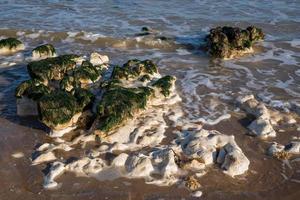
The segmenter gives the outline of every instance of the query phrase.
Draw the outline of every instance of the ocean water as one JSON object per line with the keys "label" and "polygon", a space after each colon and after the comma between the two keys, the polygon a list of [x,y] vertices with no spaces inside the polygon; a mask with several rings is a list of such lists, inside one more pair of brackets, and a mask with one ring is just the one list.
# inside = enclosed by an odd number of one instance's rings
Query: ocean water
{"label": "ocean water", "polygon": [[[185,1],[179,0],[161,1],[157,0],[145,1],[122,0],[84,1],[75,0],[63,1],[6,1],[0,0],[0,39],[12,36],[18,38],[25,43],[26,49],[13,55],[0,56],[0,117],[12,120],[17,120],[15,101],[13,94],[16,87],[20,82],[27,79],[26,64],[30,60],[31,50],[38,45],[45,43],[51,43],[56,47],[58,54],[69,53],[76,53],[87,56],[94,50],[108,55],[112,64],[120,65],[133,58],[146,59],[152,59],[157,63],[162,74],[170,74],[177,77],[176,87],[182,99],[182,109],[187,119],[209,126],[214,126],[228,121],[237,114],[233,101],[242,94],[253,94],[270,107],[282,111],[289,112],[292,103],[300,103],[300,0],[251,1],[241,0],[226,0],[222,1],[212,0],[195,0]],[[250,25],[259,26],[266,34],[265,41],[254,44],[255,53],[236,59],[223,61],[210,59],[202,47],[205,36],[211,28],[224,25],[237,26],[244,28]],[[152,28],[154,33],[147,36],[137,36],[143,26]],[[299,136],[299,128],[283,139],[278,137],[284,141],[293,136]],[[225,128],[223,132],[227,134],[232,134],[230,128]]]}

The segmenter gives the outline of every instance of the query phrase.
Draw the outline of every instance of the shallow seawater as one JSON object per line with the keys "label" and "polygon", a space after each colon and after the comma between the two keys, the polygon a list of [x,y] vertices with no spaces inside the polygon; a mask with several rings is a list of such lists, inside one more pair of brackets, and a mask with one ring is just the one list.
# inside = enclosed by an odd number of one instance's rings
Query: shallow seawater
{"label": "shallow seawater", "polygon": [[[272,1],[191,1],[187,2],[178,0],[164,1],[75,1],[0,1],[0,39],[11,36],[16,37],[25,43],[26,50],[10,55],[0,55],[0,167],[0,175],[6,179],[0,185],[0,199],[8,196],[12,199],[22,196],[26,199],[36,197],[42,199],[73,199],[105,197],[109,199],[159,199],[192,198],[186,189],[173,186],[169,188],[146,184],[140,179],[121,179],[106,181],[83,177],[78,178],[68,174],[60,178],[62,184],[59,189],[51,191],[42,189],[43,166],[31,166],[29,159],[34,148],[39,143],[51,140],[46,136],[45,128],[34,119],[19,118],[16,114],[14,91],[17,85],[28,78],[26,65],[30,60],[31,50],[38,45],[49,42],[56,47],[58,54],[75,53],[87,56],[95,50],[109,56],[111,63],[121,65],[131,58],[151,59],[158,64],[161,75],[169,74],[177,77],[176,88],[183,101],[180,105],[186,119],[195,122],[204,124],[207,129],[215,129],[224,134],[235,136],[237,143],[251,162],[248,172],[244,175],[234,179],[226,176],[214,165],[206,176],[200,178],[204,199],[298,199],[300,184],[291,180],[300,180],[300,163],[295,161],[291,164],[292,168],[284,168],[281,162],[266,155],[266,150],[272,141],[287,144],[293,136],[300,136],[299,120],[296,127],[284,127],[284,132],[278,132],[276,138],[265,141],[246,135],[247,129],[242,125],[239,112],[233,103],[240,94],[254,94],[271,108],[287,111],[290,102],[300,102],[300,2],[296,0]],[[210,59],[201,46],[209,29],[221,25],[233,25],[245,28],[249,25],[255,25],[262,28],[266,35],[265,41],[255,44],[255,53],[237,59],[222,61]],[[143,26],[151,27],[156,33],[148,36],[136,36]],[[15,159],[11,155],[19,151],[25,154],[23,158]],[[174,137],[170,128],[165,135]]]}

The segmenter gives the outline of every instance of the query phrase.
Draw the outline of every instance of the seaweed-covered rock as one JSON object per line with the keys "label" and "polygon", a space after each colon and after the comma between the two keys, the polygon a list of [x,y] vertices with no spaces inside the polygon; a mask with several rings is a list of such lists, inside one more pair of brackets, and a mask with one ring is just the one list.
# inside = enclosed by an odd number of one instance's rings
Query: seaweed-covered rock
{"label": "seaweed-covered rock", "polygon": [[102,70],[102,68],[98,69],[94,66],[88,61],[83,61],[81,66],[73,70],[72,73],[66,76],[61,80],[60,85],[61,89],[68,91],[70,91],[74,88],[80,87],[84,88],[88,85],[93,83],[97,81],[101,78]]}
{"label": "seaweed-covered rock", "polygon": [[130,60],[121,67],[116,66],[112,74],[112,78],[115,79],[123,79],[127,80],[131,79],[135,79],[135,80],[145,75],[152,76],[153,76],[157,73],[158,73],[157,67],[151,60],[147,60],[141,61],[137,59],[134,59]]}
{"label": "seaweed-covered rock", "polygon": [[81,83],[83,84],[87,84],[92,83],[98,80],[100,77],[101,70],[98,71],[96,67],[93,66],[90,62],[86,61],[84,61],[81,66],[75,69],[74,72],[74,76],[75,80],[77,80]]}
{"label": "seaweed-covered rock", "polygon": [[12,53],[17,51],[24,50],[25,48],[24,44],[19,40],[15,38],[8,38],[0,40],[0,54]]}
{"label": "seaweed-covered rock", "polygon": [[57,130],[61,130],[75,125],[83,110],[93,99],[93,95],[89,92],[80,88],[80,91],[75,91],[74,96],[67,92],[61,91],[55,91],[43,96],[40,100],[38,104],[39,104],[39,112],[41,121],[45,124],[52,129]]}
{"label": "seaweed-covered rock", "polygon": [[100,131],[101,135],[104,131],[106,133],[116,127],[120,125],[129,118],[133,117],[134,113],[140,110],[145,109],[150,96],[154,93],[153,89],[147,87],[131,88],[127,88],[117,85],[109,86],[109,87],[104,94],[102,99],[97,107],[97,113],[99,117],[99,123],[96,128]]}
{"label": "seaweed-covered rock", "polygon": [[168,97],[170,95],[171,91],[171,89],[174,85],[174,83],[176,79],[175,77],[168,75],[166,76],[165,76],[159,79],[152,84],[152,86],[159,89],[160,93],[164,95],[166,97]]}
{"label": "seaweed-covered rock", "polygon": [[226,26],[214,28],[210,30],[210,34],[206,38],[207,46],[209,54],[214,57],[221,58],[231,58],[252,51],[252,43],[264,39],[264,35],[261,29],[251,26],[246,29],[241,29],[237,27],[229,27]]}
{"label": "seaweed-covered rock", "polygon": [[40,99],[43,95],[48,94],[50,93],[50,89],[46,86],[40,83],[39,81],[35,80],[27,80],[23,82],[16,88],[15,95],[18,98],[26,97],[35,101]]}
{"label": "seaweed-covered rock", "polygon": [[32,50],[32,55],[33,59],[41,59],[51,57],[55,57],[56,55],[56,51],[53,45],[49,44],[46,44],[39,46]]}
{"label": "seaweed-covered rock", "polygon": [[27,67],[29,74],[32,78],[37,79],[44,83],[46,86],[48,83],[48,81],[53,80],[61,80],[67,72],[75,68],[76,64],[76,59],[77,59],[81,56],[73,55],[75,54],[71,54],[69,55],[64,55],[56,57],[51,58],[47,58],[42,60],[30,62]]}

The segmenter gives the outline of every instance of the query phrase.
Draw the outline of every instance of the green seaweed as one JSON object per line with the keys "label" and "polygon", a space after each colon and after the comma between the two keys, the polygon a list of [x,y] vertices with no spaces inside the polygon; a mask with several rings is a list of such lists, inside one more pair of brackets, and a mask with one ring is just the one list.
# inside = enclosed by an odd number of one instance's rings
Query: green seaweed
{"label": "green seaweed", "polygon": [[74,78],[74,76],[70,75],[66,75],[60,82],[60,89],[63,90],[70,92],[73,88],[80,87],[80,85],[79,81]]}
{"label": "green seaweed", "polygon": [[173,84],[173,82],[175,79],[175,77],[168,75],[166,76],[165,76],[159,79],[152,84],[153,87],[159,88],[161,93],[166,97],[168,97],[169,96],[171,92],[170,90]]}
{"label": "green seaweed", "polygon": [[114,85],[113,87],[108,88],[104,94],[102,99],[97,107],[97,113],[100,119],[99,120],[98,130],[104,132],[108,132],[121,124],[127,119],[132,117],[134,112],[139,111],[137,110],[145,109],[150,96],[154,93],[153,89],[147,87],[131,88],[127,88],[119,86]]}
{"label": "green seaweed", "polygon": [[139,80],[143,82],[147,81],[148,79],[148,81],[152,79],[151,78],[148,74],[146,74],[142,76]]}
{"label": "green seaweed", "polygon": [[70,93],[63,91],[54,91],[50,93],[45,95],[40,99],[38,103],[39,107],[39,114],[41,121],[51,128],[54,128],[55,126],[69,122],[76,114],[83,111],[85,107],[89,105],[93,99],[93,95],[89,91],[82,89],[76,89],[74,95]]}
{"label": "green seaweed", "polygon": [[151,60],[147,60],[141,61],[137,59],[132,59],[125,63],[122,67],[116,66],[113,71],[112,75],[112,79],[128,79],[126,80],[133,78],[135,79],[146,74],[151,75],[158,72],[157,67]]}
{"label": "green seaweed", "polygon": [[72,54],[69,55],[64,55],[52,58],[47,58],[42,60],[30,62],[27,66],[28,72],[31,77],[35,79],[37,79],[43,82],[45,81],[54,80],[61,80],[68,71],[74,69],[77,63],[73,60],[79,57],[79,56]]}
{"label": "green seaweed", "polygon": [[89,107],[95,98],[94,94],[88,90],[86,89],[80,88],[76,88],[74,92],[74,96],[77,100],[78,105],[81,110],[86,109],[84,108]]}
{"label": "green seaweed", "polygon": [[41,55],[45,54],[48,55],[53,55],[57,52],[56,51],[53,45],[51,44],[43,44],[45,45],[41,45],[37,47],[34,50],[33,48],[33,52],[37,52]]}
{"label": "green seaweed", "polygon": [[99,70],[89,62],[87,61],[83,61],[82,65],[79,67],[73,70],[70,74],[65,76],[60,82],[60,88],[67,91],[71,89],[69,88],[80,88],[82,85],[81,81],[88,80],[90,80],[94,82],[101,76],[102,71],[100,70]]}
{"label": "green seaweed", "polygon": [[0,40],[0,48],[2,48],[6,47],[10,49],[17,48],[18,46],[22,44],[23,43],[19,40],[15,38],[8,38]]}
{"label": "green seaweed", "polygon": [[100,73],[97,69],[97,68],[92,65],[89,61],[83,61],[82,65],[74,70],[74,78],[77,80],[83,79],[90,80],[94,82],[95,81],[99,78],[100,74]]}
{"label": "green seaweed", "polygon": [[15,95],[17,98],[21,98],[24,96],[25,96],[36,101],[40,99],[43,96],[50,93],[50,89],[46,86],[42,84],[38,81],[34,80],[27,80],[23,82],[16,88]]}

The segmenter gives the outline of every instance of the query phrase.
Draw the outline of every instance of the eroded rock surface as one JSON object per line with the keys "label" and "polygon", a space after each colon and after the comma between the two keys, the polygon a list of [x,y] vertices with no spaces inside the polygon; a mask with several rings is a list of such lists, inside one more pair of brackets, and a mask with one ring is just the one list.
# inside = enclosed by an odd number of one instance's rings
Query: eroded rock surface
{"label": "eroded rock surface", "polygon": [[273,126],[275,126],[279,124],[279,123],[288,124],[292,124],[296,123],[296,121],[293,116],[289,113],[284,113],[274,110],[268,109],[264,103],[263,102],[259,102],[253,95],[244,95],[246,96],[242,96],[238,97],[237,102],[238,106],[243,110],[249,115],[253,117],[254,119],[247,128],[251,131],[250,134],[263,138],[272,137],[276,137],[276,131],[275,131]]}

